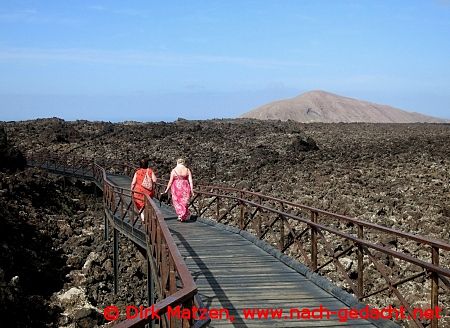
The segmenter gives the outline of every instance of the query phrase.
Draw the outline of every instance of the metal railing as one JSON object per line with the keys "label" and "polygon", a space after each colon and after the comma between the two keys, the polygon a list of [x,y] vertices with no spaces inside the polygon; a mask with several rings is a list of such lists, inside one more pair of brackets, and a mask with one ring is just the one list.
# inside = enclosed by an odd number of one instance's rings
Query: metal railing
{"label": "metal railing", "polygon": [[[431,281],[428,296],[422,295],[421,300],[429,302],[430,308],[434,309],[438,306],[442,307],[438,297],[446,295],[449,302],[450,254],[450,244],[404,232],[358,219],[333,213],[253,192],[218,186],[197,186],[194,197],[191,201],[191,206],[196,215],[213,218],[220,223],[230,224],[255,235],[260,239],[269,243],[288,255],[295,257],[299,254],[301,262],[305,263],[312,271],[328,277],[335,282],[341,283],[342,287],[353,294],[361,301],[370,301],[377,295],[387,293],[389,297],[394,296],[392,301],[404,307],[414,326],[423,327],[430,323],[432,327],[438,327],[438,319],[435,315],[431,320],[421,320],[415,312],[405,292],[399,289],[408,283],[419,280],[418,284],[423,286],[425,281]],[[407,247],[412,244],[420,248],[421,253],[428,252],[428,257],[414,253]],[[384,282],[380,287],[373,280]],[[340,263],[343,258],[347,258],[346,263]],[[384,244],[381,239],[390,241]],[[417,289],[413,296],[417,297]],[[408,269],[402,271],[402,266]],[[366,271],[370,270],[370,277]],[[356,268],[351,267],[356,263]]]}
{"label": "metal railing", "polygon": [[[116,186],[108,178],[105,168],[98,164],[88,160],[84,160],[67,157],[62,158],[34,155],[28,155],[27,159],[30,166],[40,167],[55,173],[93,180],[103,191],[103,199],[105,211],[112,226],[126,224],[131,230],[138,229],[137,225],[143,212],[143,224],[146,237],[146,249],[148,269],[152,276],[152,282],[148,287],[152,289],[154,285],[158,301],[149,307],[157,316],[124,320],[116,324],[115,327],[122,328],[143,327],[156,321],[160,327],[204,327],[210,320],[198,320],[166,315],[169,307],[175,308],[180,305],[181,309],[203,308],[203,304],[197,294],[197,287],[175,243],[162,214],[153,200],[145,195],[145,205],[141,212],[136,211],[130,189]],[[122,165],[112,164],[115,168],[114,173],[125,173],[130,176],[129,165]],[[117,279],[117,250],[115,245],[115,280]],[[115,244],[117,244],[116,230],[114,230]],[[153,297],[153,290],[149,291],[149,296]],[[117,282],[115,281],[115,293],[117,291]]]}
{"label": "metal railing", "polygon": [[[196,185],[195,196],[189,204],[196,215],[214,218],[218,223],[230,224],[255,235],[259,238],[275,246],[281,251],[292,257],[297,257],[313,271],[329,278],[354,295],[361,301],[372,303],[375,296],[386,296],[384,305],[396,305],[403,306],[409,317],[408,322],[417,327],[425,327],[430,323],[432,328],[438,327],[439,319],[434,315],[430,320],[418,318],[413,305],[419,304],[409,299],[411,295],[401,288],[413,283],[422,286],[415,291],[415,296],[420,293],[422,304],[426,301],[433,310],[440,306],[443,294],[448,298],[444,301],[449,302],[450,280],[450,243],[419,236],[362,220],[329,212],[258,193],[226,187]],[[120,199],[124,190],[105,191],[107,206],[117,205],[117,199],[121,204],[122,215],[134,207]],[[147,214],[151,208],[157,209],[153,203],[145,203],[146,229],[156,229],[155,214]],[[131,176],[136,168],[129,164],[113,164],[116,173]],[[165,186],[166,180],[159,180],[156,185],[158,197]],[[93,167],[93,175],[98,179],[102,167]],[[133,223],[138,219],[139,213],[130,214]],[[408,248],[413,246],[420,250],[419,254]],[[447,313],[440,314],[448,317]],[[340,262],[346,259],[345,263]]]}

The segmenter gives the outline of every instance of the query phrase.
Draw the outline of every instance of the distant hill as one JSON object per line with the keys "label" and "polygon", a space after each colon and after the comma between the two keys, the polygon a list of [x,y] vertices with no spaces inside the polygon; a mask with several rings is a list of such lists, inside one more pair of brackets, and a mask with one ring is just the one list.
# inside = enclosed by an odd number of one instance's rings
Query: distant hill
{"label": "distant hill", "polygon": [[252,110],[242,115],[243,118],[252,118],[266,120],[292,120],[302,122],[360,122],[383,123],[412,123],[419,122],[442,123],[448,122],[446,120],[424,115],[418,113],[405,111],[392,107],[341,96],[323,91],[310,91],[291,99],[275,101]]}

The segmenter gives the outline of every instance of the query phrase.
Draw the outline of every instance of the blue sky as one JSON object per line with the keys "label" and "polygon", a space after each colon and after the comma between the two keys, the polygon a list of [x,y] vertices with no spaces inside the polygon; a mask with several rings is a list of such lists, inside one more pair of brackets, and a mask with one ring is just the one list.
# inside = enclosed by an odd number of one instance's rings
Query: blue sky
{"label": "blue sky", "polygon": [[234,117],[269,101],[295,96],[306,91],[317,89],[450,119],[450,0],[408,0],[402,1],[326,0],[190,1],[0,1],[0,120],[16,120],[56,116],[69,120],[80,119],[115,121],[130,120],[150,121],[173,120],[179,117],[198,119]]}

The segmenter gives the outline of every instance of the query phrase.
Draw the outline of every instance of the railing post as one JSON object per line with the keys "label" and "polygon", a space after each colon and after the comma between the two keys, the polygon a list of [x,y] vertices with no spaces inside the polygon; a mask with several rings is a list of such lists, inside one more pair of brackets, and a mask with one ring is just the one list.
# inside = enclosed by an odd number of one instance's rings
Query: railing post
{"label": "railing post", "polygon": [[122,219],[124,216],[125,208],[124,210],[125,202],[123,200],[123,190],[120,190],[119,192],[120,196],[119,196],[122,201],[120,203],[120,212]]}
{"label": "railing post", "polygon": [[114,228],[113,237],[114,241],[113,244],[113,252],[114,272],[114,293],[117,294],[118,290],[118,261],[119,251],[118,238],[119,240],[118,232],[116,228]]}
{"label": "railing post", "polygon": [[[151,307],[154,303],[154,299],[153,280],[152,275],[150,262],[148,248],[147,250],[147,276],[147,291],[148,303],[148,307]],[[148,325],[149,328],[153,328],[154,324],[153,326],[154,321],[152,319]]]}
{"label": "railing post", "polygon": [[[364,292],[364,276],[363,278],[364,266],[363,258],[364,256],[363,251],[363,247],[362,246],[358,244],[357,257],[357,284],[358,296],[359,300],[361,300],[363,296]],[[363,239],[363,226],[358,224],[357,226],[358,230],[357,234],[359,239]]]}
{"label": "railing post", "polygon": [[[314,271],[317,270],[317,230],[315,227],[311,226],[311,262],[312,268],[310,268]],[[317,223],[317,212],[311,211],[311,220],[313,223]]]}
{"label": "railing post", "polygon": [[108,233],[109,235],[108,227],[109,229],[108,224],[108,219],[106,213],[104,213],[104,239],[105,241],[108,240]]}
{"label": "railing post", "polygon": [[[285,228],[284,223],[285,217],[282,215],[280,215],[280,238],[279,245],[280,251],[284,251],[283,250],[285,246]],[[279,202],[279,210],[282,212],[284,212],[284,204],[283,202]]]}
{"label": "railing post", "polygon": [[217,196],[216,203],[216,221],[218,221],[220,216],[220,198],[221,197]]}
{"label": "railing post", "polygon": [[[244,209],[244,205],[242,201],[240,201],[240,221],[239,223],[240,229],[244,229],[244,216],[245,214]],[[240,197],[242,200],[243,196],[243,194],[241,191],[240,193]]]}
{"label": "railing post", "polygon": [[[187,319],[182,319],[182,328],[187,328],[192,327],[192,325],[194,322],[195,321],[191,318]],[[193,304],[193,300],[192,299],[188,299],[184,304],[183,302],[183,309],[189,309],[189,311],[192,311]]]}
{"label": "railing post", "polygon": [[199,194],[198,197],[198,206],[197,213],[199,216],[201,212],[202,214],[203,208],[203,194]]}
{"label": "railing post", "polygon": [[279,250],[282,251],[284,247],[285,243],[284,225],[284,216],[282,215],[280,215],[280,233],[279,246]]}
{"label": "railing post", "polygon": [[109,199],[109,189],[107,187],[106,183],[103,183],[103,197],[104,207],[108,207],[107,208],[111,206]]}
{"label": "railing post", "polygon": [[[439,278],[437,273],[433,272],[432,271],[431,278],[431,283],[432,281],[431,290],[431,307],[434,312],[438,305],[439,287]],[[436,266],[439,266],[439,248],[434,246],[432,248],[432,264]],[[438,318],[434,315],[431,320],[431,328],[438,328]]]}
{"label": "railing post", "polygon": [[[258,238],[260,239],[262,235],[262,227],[261,214],[260,214],[261,212],[259,212],[257,213],[258,221],[257,219],[257,224],[258,230],[257,228],[258,234]],[[260,206],[262,204],[262,200],[260,196],[258,196],[258,202]],[[258,210],[259,211],[259,207]]]}

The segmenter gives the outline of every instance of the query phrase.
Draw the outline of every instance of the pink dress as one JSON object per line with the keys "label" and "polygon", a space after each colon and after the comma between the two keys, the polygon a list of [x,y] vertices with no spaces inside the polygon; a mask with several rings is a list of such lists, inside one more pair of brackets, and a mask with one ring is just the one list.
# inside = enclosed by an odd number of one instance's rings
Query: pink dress
{"label": "pink dress", "polygon": [[186,221],[190,214],[189,209],[188,209],[191,190],[188,178],[188,176],[181,176],[176,174],[176,171],[175,176],[173,182],[171,186],[172,202],[175,209],[177,215],[182,221]]}

